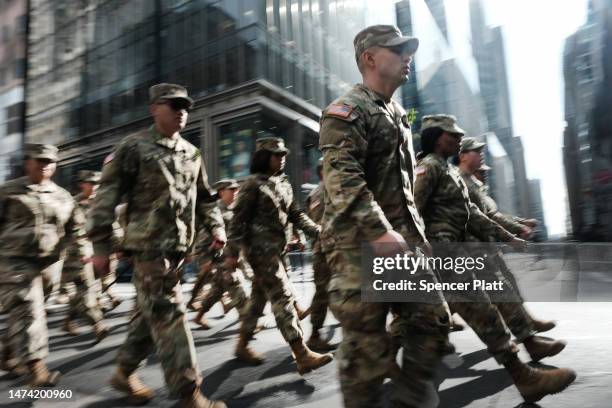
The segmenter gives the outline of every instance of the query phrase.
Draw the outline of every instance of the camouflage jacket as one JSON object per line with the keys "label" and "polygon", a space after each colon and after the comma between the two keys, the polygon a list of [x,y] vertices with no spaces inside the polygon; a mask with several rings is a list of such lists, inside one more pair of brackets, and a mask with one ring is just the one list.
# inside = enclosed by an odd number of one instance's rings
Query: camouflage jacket
{"label": "camouflage jacket", "polygon": [[52,262],[58,260],[62,257],[69,243],[73,241],[80,256],[85,256],[89,255],[84,233],[84,216],[68,192],[51,181],[44,184],[31,184],[25,176],[6,183],[0,187],[0,256],[10,257],[46,258]]}
{"label": "camouflage jacket", "polygon": [[333,248],[359,248],[364,241],[372,241],[391,229],[400,233],[407,242],[425,242],[424,222],[416,209],[413,196],[414,180],[414,158],[411,129],[405,112],[396,101],[386,102],[378,95],[363,85],[359,84],[326,108],[322,114],[319,146],[323,154],[323,176],[326,194],[322,225],[321,242],[324,252]]}
{"label": "camouflage jacket", "polygon": [[[324,187],[321,181],[317,186],[317,187],[312,190],[307,197],[305,203],[307,214],[311,220],[320,225],[323,216],[324,204]],[[321,240],[317,239],[313,241],[312,249],[313,253],[320,252],[321,248],[320,241]]]}
{"label": "camouflage jacket", "polygon": [[[68,267],[75,268],[82,268],[81,256],[79,248],[73,240],[69,245],[67,250],[66,257],[64,261],[64,268]],[[83,198],[81,193],[74,196],[74,200],[80,212],[84,215],[85,219],[86,219],[91,204],[91,200]],[[86,239],[84,239],[87,256],[93,256],[93,249],[92,245],[90,241]]]}
{"label": "camouflage jacket", "polygon": [[466,238],[465,234],[468,232],[484,242],[490,241],[490,237],[495,236],[504,241],[512,240],[513,236],[507,231],[480,211],[478,207],[470,199],[468,189],[457,168],[435,153],[431,153],[419,160],[416,172],[415,199],[418,210],[424,216],[428,238],[432,237],[437,233],[442,232],[452,234],[457,241],[462,241]]}
{"label": "camouflage jacket", "polygon": [[124,249],[138,251],[185,252],[191,247],[195,234],[195,216],[197,210],[199,221],[213,234],[225,239],[224,223],[213,197],[213,192],[210,188],[199,150],[181,137],[169,138],[162,135],[153,127],[124,138],[113,153],[104,162],[101,183],[93,203],[87,225],[88,234],[94,245],[95,252],[102,254],[111,252],[111,240],[115,218],[115,208],[125,196],[127,205]]}
{"label": "camouflage jacket", "polygon": [[250,251],[260,251],[282,253],[286,252],[287,244],[292,239],[293,231],[292,224],[314,239],[319,235],[319,228],[299,207],[294,197],[292,188],[285,174],[270,176],[263,174],[256,174],[248,177],[241,187],[237,197],[234,209],[234,215],[228,229],[228,255],[238,257],[240,247]]}
{"label": "camouflage jacket", "polygon": [[497,206],[493,199],[486,194],[483,188],[483,183],[472,175],[460,170],[460,173],[468,189],[470,199],[483,213],[513,234],[520,234],[523,230],[523,226],[512,218],[497,211]]}

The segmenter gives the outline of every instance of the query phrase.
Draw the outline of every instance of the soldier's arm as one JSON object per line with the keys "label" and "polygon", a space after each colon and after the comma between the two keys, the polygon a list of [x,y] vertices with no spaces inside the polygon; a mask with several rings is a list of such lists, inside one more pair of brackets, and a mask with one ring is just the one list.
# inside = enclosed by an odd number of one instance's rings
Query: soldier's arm
{"label": "soldier's arm", "polygon": [[437,186],[440,171],[436,166],[431,163],[422,162],[415,169],[416,178],[414,186],[414,198],[416,207],[421,217],[424,217],[427,204],[432,194]]}
{"label": "soldier's arm", "polygon": [[102,172],[100,185],[91,207],[86,225],[87,235],[91,241],[96,255],[106,256],[113,252],[113,224],[116,218],[115,207],[119,204],[122,197],[126,192],[131,183],[135,181],[138,175],[139,159],[136,146],[124,140],[117,148],[105,161]]}
{"label": "soldier's arm", "polygon": [[496,222],[491,219],[481,211],[471,200],[469,203],[469,217],[467,227],[470,232],[485,242],[488,241],[490,236],[494,236],[498,240],[505,242],[509,242],[514,240],[515,236]]}
{"label": "soldier's arm", "polygon": [[240,189],[237,196],[234,208],[233,217],[228,227],[228,245],[226,251],[227,256],[238,258],[240,249],[244,246],[247,232],[257,203],[258,191],[258,187],[257,183],[254,179],[250,178],[243,185]]}
{"label": "soldier's arm", "polygon": [[326,193],[333,212],[337,214],[345,214],[354,221],[366,240],[372,241],[393,229],[367,185],[363,164],[367,150],[367,144],[364,124],[353,111],[347,118],[324,115],[321,124],[319,146],[323,154],[323,178]]}
{"label": "soldier's arm", "polygon": [[522,234],[526,228],[520,223],[515,221],[512,217],[505,214],[498,212],[496,212],[488,216],[510,232],[516,235]]}
{"label": "soldier's arm", "polygon": [[65,226],[65,235],[60,243],[60,251],[67,250],[69,255],[79,259],[83,259],[92,255],[88,246],[85,228],[85,214],[72,198],[73,211]]}
{"label": "soldier's arm", "polygon": [[224,243],[227,241],[224,221],[221,212],[216,203],[216,197],[213,191],[209,186],[206,172],[203,161],[198,177],[197,184],[197,207],[200,217],[196,217],[211,234],[213,238]]}
{"label": "soldier's arm", "polygon": [[311,219],[298,205],[294,199],[289,208],[288,216],[290,221],[294,224],[294,228],[302,231],[315,240],[318,236],[320,231],[320,227],[313,221]]}

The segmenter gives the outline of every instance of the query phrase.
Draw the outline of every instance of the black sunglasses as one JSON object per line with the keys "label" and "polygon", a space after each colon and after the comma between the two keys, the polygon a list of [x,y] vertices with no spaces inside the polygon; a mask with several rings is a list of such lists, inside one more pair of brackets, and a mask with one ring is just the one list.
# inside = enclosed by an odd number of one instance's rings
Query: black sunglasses
{"label": "black sunglasses", "polygon": [[165,105],[169,105],[171,109],[177,111],[182,110],[186,110],[188,113],[191,109],[191,104],[188,102],[184,100],[180,99],[170,99],[160,102],[156,103],[162,105],[167,104]]}

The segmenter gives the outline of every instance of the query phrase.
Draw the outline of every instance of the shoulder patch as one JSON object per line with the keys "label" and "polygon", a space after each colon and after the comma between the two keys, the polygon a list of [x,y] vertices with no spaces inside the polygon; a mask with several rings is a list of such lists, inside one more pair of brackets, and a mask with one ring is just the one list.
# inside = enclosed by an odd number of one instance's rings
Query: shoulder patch
{"label": "shoulder patch", "polygon": [[105,165],[111,162],[114,158],[114,152],[111,153],[105,157],[104,162],[103,160],[103,165]]}
{"label": "shoulder patch", "polygon": [[353,107],[349,105],[341,103],[334,103],[329,106],[325,112],[327,115],[334,116],[345,119],[348,118],[351,113],[353,109]]}
{"label": "shoulder patch", "polygon": [[421,175],[426,173],[427,168],[424,166],[418,166],[416,169],[416,175]]}

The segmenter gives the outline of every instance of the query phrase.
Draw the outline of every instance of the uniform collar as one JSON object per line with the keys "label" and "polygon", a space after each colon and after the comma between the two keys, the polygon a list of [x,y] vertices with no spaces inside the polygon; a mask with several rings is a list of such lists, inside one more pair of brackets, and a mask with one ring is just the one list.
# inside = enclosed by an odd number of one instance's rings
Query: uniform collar
{"label": "uniform collar", "polygon": [[57,185],[52,181],[48,181],[41,184],[36,184],[30,183],[28,178],[24,177],[23,181],[26,188],[32,191],[37,192],[53,192],[57,191]]}
{"label": "uniform collar", "polygon": [[446,160],[441,156],[436,153],[431,153],[427,156],[431,156],[432,158],[433,159],[437,161],[445,167],[448,167],[449,165],[447,160]]}
{"label": "uniform collar", "polygon": [[156,129],[155,125],[152,125],[149,130],[156,144],[160,145],[175,151],[185,150],[183,144],[183,140],[179,133],[171,137],[168,137],[162,134]]}

